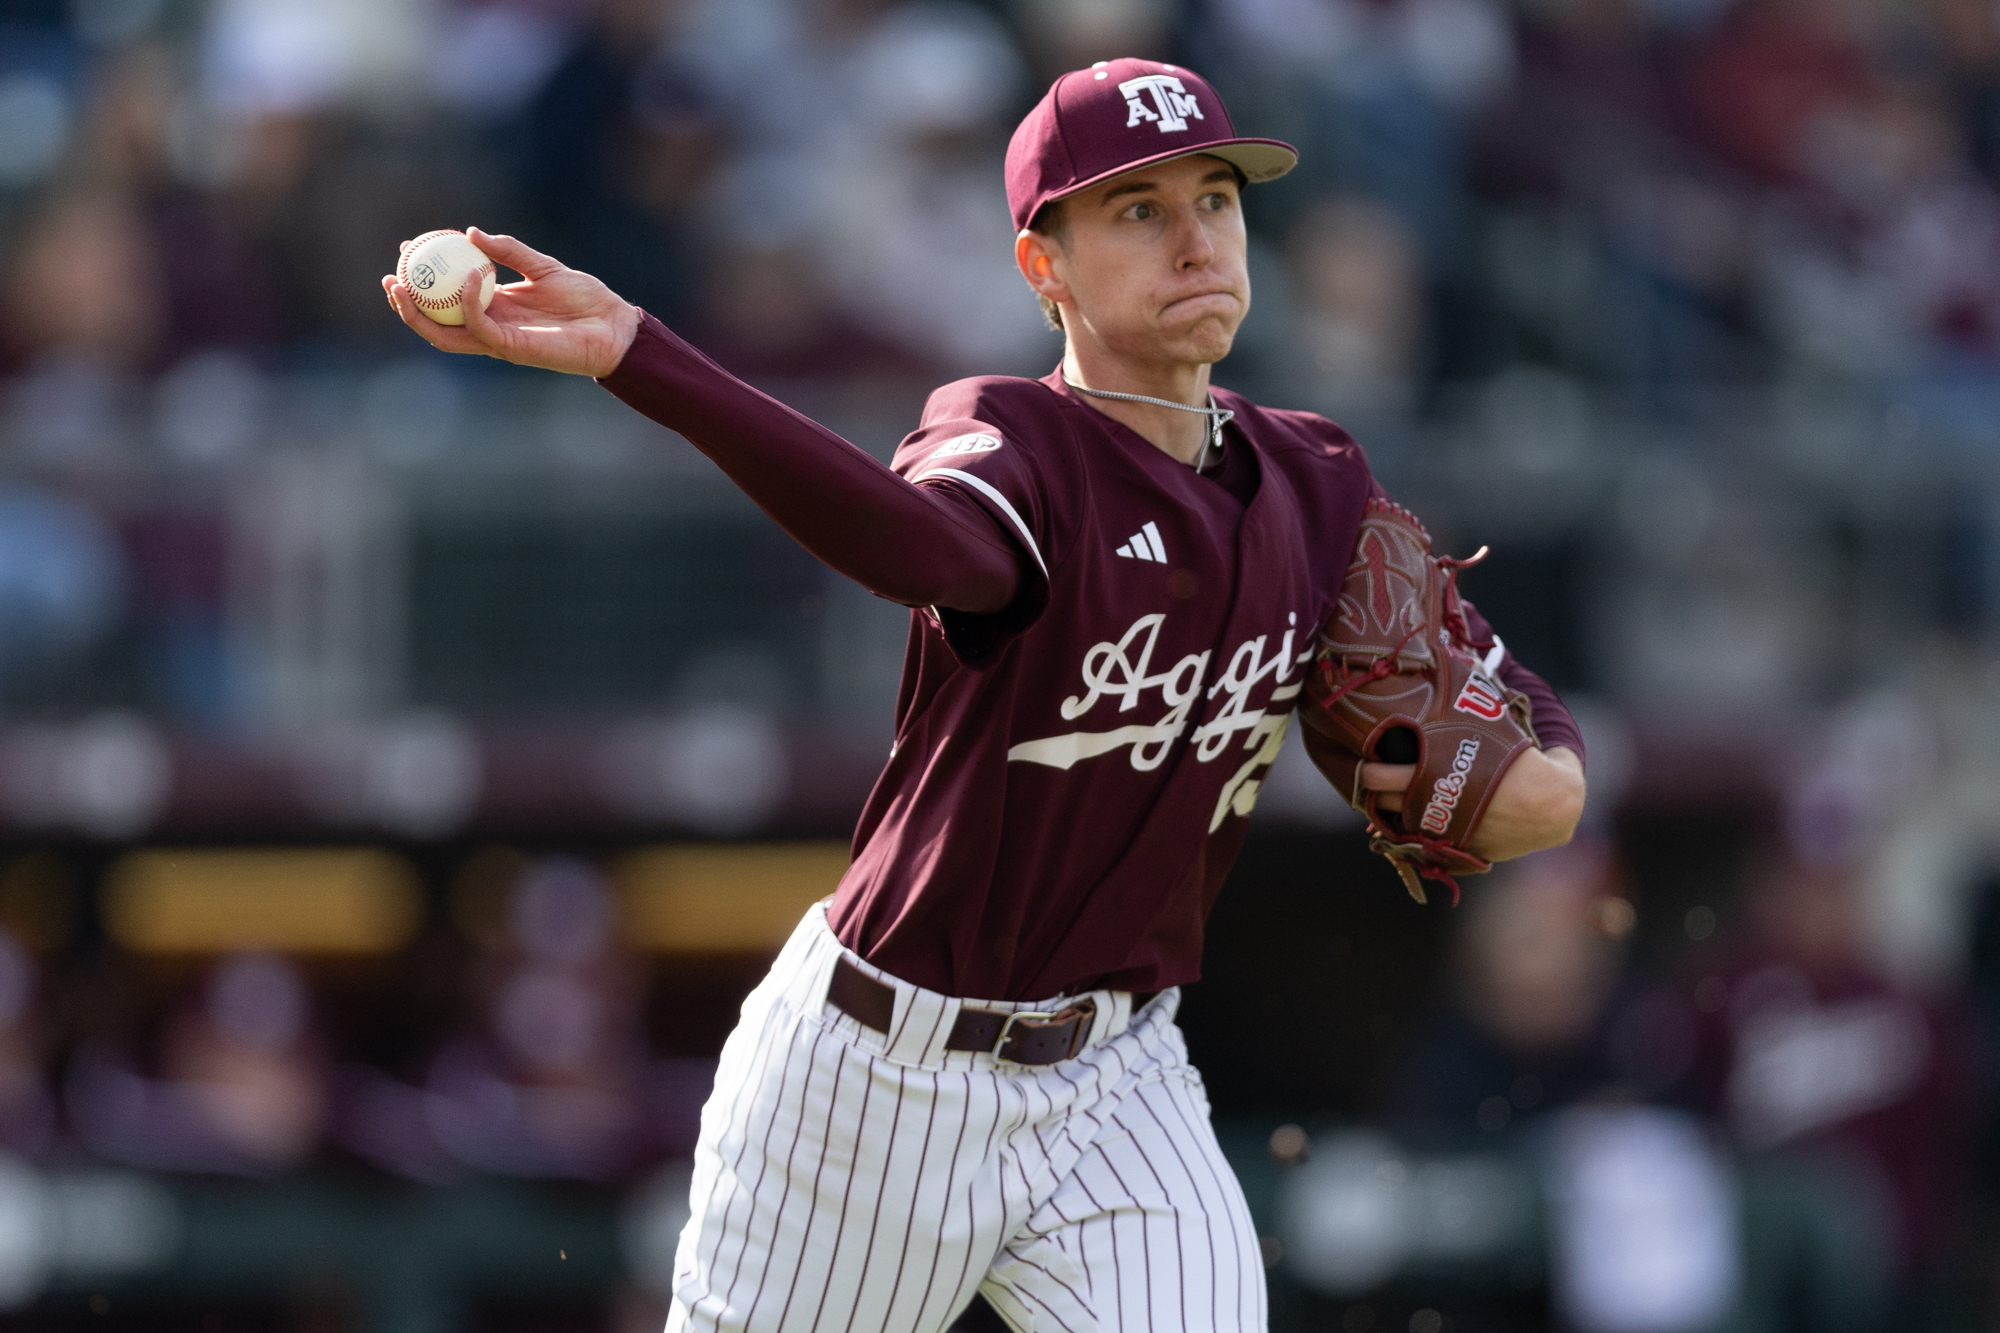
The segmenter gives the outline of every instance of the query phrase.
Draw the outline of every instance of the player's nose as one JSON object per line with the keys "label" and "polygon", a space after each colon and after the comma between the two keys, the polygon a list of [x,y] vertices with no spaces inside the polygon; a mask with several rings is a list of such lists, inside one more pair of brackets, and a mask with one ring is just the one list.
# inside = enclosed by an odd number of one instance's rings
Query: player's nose
{"label": "player's nose", "polygon": [[1183,270],[1203,267],[1213,260],[1217,251],[1198,212],[1191,212],[1183,215],[1176,229],[1177,255],[1177,267]]}

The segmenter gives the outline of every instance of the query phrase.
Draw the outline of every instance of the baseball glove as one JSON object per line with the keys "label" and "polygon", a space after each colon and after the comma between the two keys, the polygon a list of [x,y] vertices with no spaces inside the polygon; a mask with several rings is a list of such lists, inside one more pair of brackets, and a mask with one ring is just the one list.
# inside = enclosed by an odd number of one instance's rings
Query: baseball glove
{"label": "baseball glove", "polygon": [[[1346,800],[1368,818],[1372,850],[1390,859],[1414,900],[1425,903],[1424,878],[1448,884],[1457,903],[1456,875],[1486,872],[1492,864],[1469,850],[1493,791],[1516,758],[1536,742],[1529,699],[1497,681],[1499,646],[1491,646],[1485,658],[1471,640],[1456,583],[1457,571],[1485,557],[1485,548],[1466,561],[1434,557],[1428,535],[1413,514],[1384,500],[1369,501],[1335,615],[1321,630],[1316,660],[1300,708],[1306,752]],[[1360,786],[1363,761],[1415,764],[1400,814],[1380,808],[1381,794]]]}

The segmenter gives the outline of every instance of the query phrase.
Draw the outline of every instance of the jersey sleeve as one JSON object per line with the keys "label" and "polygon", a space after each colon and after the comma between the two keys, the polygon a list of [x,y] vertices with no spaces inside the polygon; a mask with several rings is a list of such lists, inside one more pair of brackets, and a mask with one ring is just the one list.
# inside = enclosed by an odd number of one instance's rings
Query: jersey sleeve
{"label": "jersey sleeve", "polygon": [[923,610],[938,626],[955,657],[972,669],[985,669],[1048,608],[1048,565],[1050,561],[1050,506],[1041,473],[1024,442],[990,420],[952,414],[951,395],[949,387],[937,393],[924,414],[924,424],[897,447],[894,468],[945,507],[984,524],[1014,548],[1018,578],[1013,601],[985,615],[936,605]]}
{"label": "jersey sleeve", "polygon": [[677,337],[651,316],[645,317],[619,368],[599,382],[629,405],[678,433],[709,457],[756,503],[803,546],[835,570],[885,598],[910,606],[1010,607],[1018,602],[1017,542],[996,531],[986,515],[911,482],[831,431],[738,380]]}
{"label": "jersey sleeve", "polygon": [[1045,481],[1027,444],[1004,427],[978,416],[950,414],[976,404],[953,403],[950,387],[935,396],[924,425],[902,442],[891,466],[942,505],[986,524],[1015,549],[1019,575],[1015,599],[995,613],[975,614],[940,606],[928,609],[955,655],[965,664],[979,669],[995,660],[1006,645],[1036,622],[1048,605],[1052,539],[1050,509]]}
{"label": "jersey sleeve", "polygon": [[1541,677],[1516,659],[1490,624],[1470,601],[1462,601],[1474,649],[1484,652],[1487,667],[1502,683],[1526,696],[1532,705],[1532,718],[1536,737],[1544,749],[1563,747],[1570,749],[1581,763],[1586,758],[1580,729],[1554,689]]}

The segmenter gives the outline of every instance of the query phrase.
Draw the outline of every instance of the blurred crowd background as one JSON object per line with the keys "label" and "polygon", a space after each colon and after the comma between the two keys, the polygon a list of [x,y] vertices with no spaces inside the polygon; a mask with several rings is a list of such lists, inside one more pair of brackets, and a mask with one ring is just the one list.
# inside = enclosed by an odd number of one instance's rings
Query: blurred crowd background
{"label": "blurred crowd background", "polygon": [[1182,62],[1224,90],[1239,129],[1300,144],[1300,169],[1248,195],[1256,305],[1220,383],[1343,421],[1448,552],[1495,551],[1464,583],[1516,651],[1573,701],[1589,742],[1593,813],[1575,845],[1469,883],[1463,908],[1415,907],[1295,751],[1274,770],[1182,1018],[1262,1233],[1278,1333],[1972,1330],[2000,1325],[2000,209],[2000,7],[1977,0],[9,0],[0,6],[0,1329],[641,1330],[659,1326],[696,1114],[736,1004],[805,904],[829,890],[887,738],[908,616],[818,569],[687,447],[586,383],[430,353],[391,316],[377,286],[407,236],[477,223],[600,275],[738,372],[886,458],[936,383],[970,373],[1047,373],[1060,349],[1012,267],[1000,162],[1010,127],[1058,72],[1122,54]]}

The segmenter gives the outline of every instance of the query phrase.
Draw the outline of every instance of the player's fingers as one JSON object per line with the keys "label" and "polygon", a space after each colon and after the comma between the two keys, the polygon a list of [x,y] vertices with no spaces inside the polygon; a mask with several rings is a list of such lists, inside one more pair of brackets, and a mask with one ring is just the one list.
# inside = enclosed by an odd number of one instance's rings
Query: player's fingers
{"label": "player's fingers", "polygon": [[481,276],[475,273],[469,277],[460,294],[460,304],[465,322],[462,329],[480,344],[480,349],[491,355],[501,356],[506,332],[484,309],[480,300]]}
{"label": "player's fingers", "polygon": [[421,315],[416,309],[406,286],[398,280],[392,278],[385,281],[383,285],[391,306],[406,323],[416,328],[415,319]]}
{"label": "player's fingers", "polygon": [[1361,770],[1361,783],[1364,788],[1375,791],[1405,791],[1415,776],[1416,766],[1411,764],[1390,764],[1370,761],[1363,763]]}
{"label": "player's fingers", "polygon": [[531,281],[563,270],[565,266],[551,257],[543,254],[510,236],[496,236],[486,233],[475,227],[468,229],[467,235],[476,247],[500,264],[521,273]]}
{"label": "player's fingers", "polygon": [[407,285],[396,283],[389,292],[390,300],[405,323],[424,340],[444,352],[484,354],[487,349],[471,338],[462,327],[442,326],[425,316],[416,306]]}
{"label": "player's fingers", "polygon": [[389,286],[388,295],[392,306],[404,323],[427,341],[437,344],[436,331],[438,327],[414,305],[414,301],[406,285],[396,281]]}

